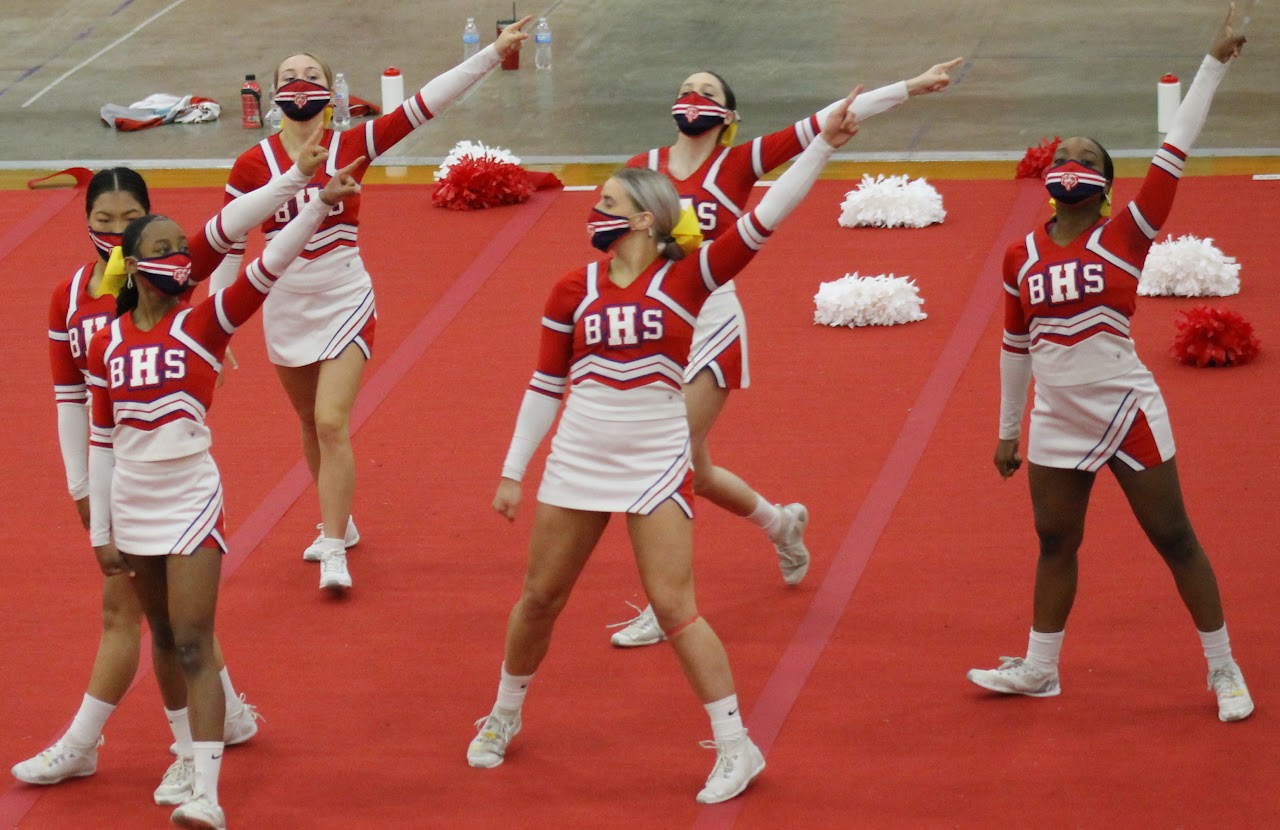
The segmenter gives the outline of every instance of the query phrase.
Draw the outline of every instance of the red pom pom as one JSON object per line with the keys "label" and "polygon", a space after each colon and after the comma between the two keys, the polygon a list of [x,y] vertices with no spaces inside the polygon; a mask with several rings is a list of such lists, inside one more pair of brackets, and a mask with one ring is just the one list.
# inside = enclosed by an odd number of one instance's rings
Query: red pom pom
{"label": "red pom pom", "polygon": [[467,156],[459,159],[449,166],[448,174],[438,182],[432,197],[435,206],[456,210],[474,210],[521,203],[529,199],[535,188],[528,172],[516,164],[483,156]]}
{"label": "red pom pom", "polygon": [[1061,138],[1056,136],[1052,139],[1043,137],[1039,145],[1028,147],[1023,159],[1018,163],[1015,178],[1043,178],[1044,172],[1052,162],[1055,152],[1061,142]]}
{"label": "red pom pom", "polygon": [[1242,365],[1253,359],[1260,351],[1260,343],[1254,334],[1253,327],[1243,316],[1227,308],[1216,308],[1200,305],[1185,311],[1175,323],[1177,330],[1170,353],[1182,363],[1199,367],[1210,367]]}

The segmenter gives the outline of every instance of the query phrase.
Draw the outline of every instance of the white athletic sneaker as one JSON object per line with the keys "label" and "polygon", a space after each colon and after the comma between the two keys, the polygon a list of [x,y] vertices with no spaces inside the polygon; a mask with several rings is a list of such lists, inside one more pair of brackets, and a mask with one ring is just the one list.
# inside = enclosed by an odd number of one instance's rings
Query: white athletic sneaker
{"label": "white athletic sneaker", "polygon": [[1019,657],[1001,657],[1001,664],[999,668],[990,670],[972,669],[967,673],[967,678],[976,685],[989,690],[1006,694],[1018,694],[1035,697],[1043,697],[1056,696],[1060,694],[1059,676],[1057,670],[1045,671],[1034,667]]}
{"label": "white athletic sneaker", "polygon": [[477,720],[475,725],[479,731],[468,747],[467,760],[471,767],[480,768],[493,768],[503,763],[508,744],[520,731],[522,724],[521,717],[518,711],[513,719],[508,719],[495,712]]}
{"label": "white athletic sneaker", "polygon": [[93,775],[96,771],[97,749],[103,742],[101,736],[95,745],[87,748],[73,746],[64,742],[65,737],[35,756],[13,766],[11,772],[16,779],[29,784],[42,785],[50,785],[58,783],[69,778]]}
{"label": "white athletic sneaker", "polygon": [[342,591],[352,587],[352,580],[347,566],[346,555],[344,551],[339,550],[326,552],[321,562],[321,571],[319,585],[320,589],[325,590]]}
{"label": "white athletic sneaker", "polygon": [[157,805],[172,806],[181,804],[191,798],[194,781],[194,766],[193,759],[178,756],[169,767],[160,784],[154,792],[154,800]]}
{"label": "white athletic sneaker", "polygon": [[[237,698],[231,698],[226,701],[226,714],[224,720],[224,744],[228,746],[245,743],[256,735],[259,729],[257,721],[266,719],[257,711],[257,707],[246,703],[244,692]],[[169,748],[171,755],[177,755],[177,743],[172,743]]]}
{"label": "white athletic sneaker", "polygon": [[[323,522],[316,526],[320,533],[310,546],[304,550],[303,559],[312,562],[318,562],[322,560],[322,547],[320,543],[323,539]],[[360,540],[360,535],[352,517],[349,517],[344,536],[344,544],[348,549],[358,544]]]}
{"label": "white athletic sneaker", "polygon": [[665,633],[661,630],[651,605],[642,610],[628,602],[634,608],[639,612],[638,616],[627,622],[612,624],[606,627],[613,628],[625,626],[611,636],[611,644],[617,647],[628,648],[651,645],[661,642],[666,639]]}
{"label": "white athletic sneaker", "polygon": [[782,525],[777,537],[773,540],[779,559],[779,565],[786,585],[795,585],[801,582],[806,575],[810,564],[810,555],[804,543],[803,538],[809,519],[807,509],[803,504],[793,503],[785,506],[777,505],[782,514]]}
{"label": "white athletic sneaker", "polygon": [[745,736],[731,743],[720,743],[713,741],[701,741],[700,746],[717,751],[716,762],[702,790],[697,794],[696,801],[703,804],[713,804],[729,800],[743,792],[750,782],[765,769],[765,758],[749,737]]}
{"label": "white athletic sneaker", "polygon": [[190,830],[225,830],[226,824],[224,810],[205,793],[201,792],[178,806],[171,815],[172,825]]}
{"label": "white athletic sneaker", "polygon": [[224,725],[224,744],[230,746],[244,743],[256,735],[259,729],[257,721],[264,719],[258,712],[256,707],[246,702],[246,696],[243,692],[238,697],[227,701]]}
{"label": "white athletic sneaker", "polygon": [[1234,661],[1210,672],[1208,676],[1208,688],[1215,692],[1219,708],[1219,721],[1228,722],[1242,720],[1248,717],[1253,711],[1254,705],[1238,665]]}

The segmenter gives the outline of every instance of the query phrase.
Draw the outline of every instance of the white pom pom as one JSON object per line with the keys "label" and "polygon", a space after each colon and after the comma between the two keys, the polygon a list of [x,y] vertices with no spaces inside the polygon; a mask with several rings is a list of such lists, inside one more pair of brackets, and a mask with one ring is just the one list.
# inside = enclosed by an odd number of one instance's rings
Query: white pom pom
{"label": "white pom pom", "polygon": [[434,179],[439,182],[447,176],[450,168],[453,164],[463,158],[490,158],[500,162],[505,162],[516,165],[520,164],[521,160],[509,151],[500,147],[486,147],[482,142],[473,142],[469,140],[461,140],[454,147],[434,174]]}
{"label": "white pom pom", "polygon": [[922,320],[927,316],[921,309],[923,301],[913,281],[905,277],[896,277],[892,274],[863,277],[856,272],[834,281],[821,283],[815,298],[814,324],[851,327],[874,325],[891,325]]}
{"label": "white pom pom", "polygon": [[906,175],[887,177],[878,174],[873,180],[870,175],[864,174],[862,181],[856,189],[847,193],[839,220],[840,225],[846,227],[868,226],[873,227],[921,227],[942,222],[946,214],[940,194],[923,178],[912,181]]}
{"label": "white pom pom", "polygon": [[1184,234],[1175,240],[1171,237],[1152,246],[1145,261],[1137,292],[1141,296],[1227,296],[1239,293],[1240,287],[1239,273],[1241,268],[1234,257],[1228,257],[1212,243],[1212,239],[1203,239]]}

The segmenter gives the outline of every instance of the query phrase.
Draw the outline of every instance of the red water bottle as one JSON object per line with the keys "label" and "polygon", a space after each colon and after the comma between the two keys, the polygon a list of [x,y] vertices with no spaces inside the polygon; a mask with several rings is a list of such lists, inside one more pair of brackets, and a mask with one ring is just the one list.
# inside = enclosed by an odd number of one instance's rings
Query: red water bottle
{"label": "red water bottle", "polygon": [[248,129],[260,129],[262,125],[260,105],[261,97],[261,90],[254,74],[247,74],[241,91],[242,101],[242,127]]}

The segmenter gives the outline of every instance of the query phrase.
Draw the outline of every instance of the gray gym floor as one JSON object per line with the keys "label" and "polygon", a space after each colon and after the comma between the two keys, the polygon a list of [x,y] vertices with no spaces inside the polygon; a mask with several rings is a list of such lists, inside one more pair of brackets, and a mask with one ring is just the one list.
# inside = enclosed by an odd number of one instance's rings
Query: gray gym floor
{"label": "gray gym floor", "polygon": [[[516,11],[549,16],[554,35],[554,66],[548,73],[534,70],[532,42],[525,45],[519,71],[496,71],[439,118],[401,143],[386,159],[403,163],[438,162],[460,138],[506,147],[527,162],[612,161],[671,139],[669,108],[682,78],[707,67],[727,77],[738,95],[744,137],[779,128],[843,95],[857,82],[873,86],[913,75],[954,55],[967,58],[954,89],[913,103],[868,125],[843,157],[911,159],[1016,157],[1045,135],[1088,133],[1119,153],[1146,155],[1157,145],[1155,83],[1167,71],[1190,80],[1228,4],[1219,0],[1041,2],[1037,0],[899,0],[892,2],[809,0],[544,0]],[[476,16],[487,44],[497,19],[511,16],[510,3],[321,0],[252,3],[241,0],[2,0],[0,35],[7,48],[0,69],[0,166],[14,169],[130,161],[141,166],[224,166],[262,135],[240,127],[239,85],[247,71],[269,79],[279,59],[301,49],[315,53],[349,78],[352,94],[378,103],[382,69],[398,66],[410,90],[459,61],[464,17]],[[1280,155],[1280,5],[1272,0],[1240,0],[1252,42],[1223,83],[1196,152],[1207,155]],[[102,125],[97,112],[106,103],[128,104],[157,92],[200,95],[220,100],[224,116],[216,123],[118,133]]]}

